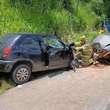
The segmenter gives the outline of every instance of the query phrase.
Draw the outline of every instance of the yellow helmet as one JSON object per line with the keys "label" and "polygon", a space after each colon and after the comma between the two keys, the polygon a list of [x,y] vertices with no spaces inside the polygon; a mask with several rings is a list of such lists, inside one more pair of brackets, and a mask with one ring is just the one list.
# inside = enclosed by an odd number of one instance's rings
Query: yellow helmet
{"label": "yellow helmet", "polygon": [[81,42],[82,41],[86,40],[86,36],[84,35],[80,37]]}

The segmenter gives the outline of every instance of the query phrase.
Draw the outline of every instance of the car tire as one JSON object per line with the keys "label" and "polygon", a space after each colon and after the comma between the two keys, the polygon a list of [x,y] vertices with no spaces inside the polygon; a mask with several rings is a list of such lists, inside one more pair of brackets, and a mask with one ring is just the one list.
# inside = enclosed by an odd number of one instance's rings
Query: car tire
{"label": "car tire", "polygon": [[12,77],[12,81],[16,84],[18,85],[28,82],[31,76],[31,69],[28,65],[22,64],[23,65],[19,65],[14,68],[11,75]]}
{"label": "car tire", "polygon": [[70,63],[70,69],[73,69],[74,73],[76,71],[75,60],[72,60]]}

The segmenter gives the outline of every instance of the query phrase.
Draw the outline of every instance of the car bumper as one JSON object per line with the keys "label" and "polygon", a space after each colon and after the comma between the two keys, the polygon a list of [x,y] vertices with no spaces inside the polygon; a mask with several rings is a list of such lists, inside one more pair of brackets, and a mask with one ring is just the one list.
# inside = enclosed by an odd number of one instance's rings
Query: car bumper
{"label": "car bumper", "polygon": [[8,61],[0,60],[0,72],[10,72],[11,71],[14,64],[14,61]]}

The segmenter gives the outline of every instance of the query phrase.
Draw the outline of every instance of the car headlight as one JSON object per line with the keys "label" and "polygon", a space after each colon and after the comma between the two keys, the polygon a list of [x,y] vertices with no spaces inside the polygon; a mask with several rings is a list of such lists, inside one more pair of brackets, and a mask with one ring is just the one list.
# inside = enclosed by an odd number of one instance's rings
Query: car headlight
{"label": "car headlight", "polygon": [[100,52],[102,49],[99,43],[95,43],[97,44],[93,44],[94,53],[95,52]]}

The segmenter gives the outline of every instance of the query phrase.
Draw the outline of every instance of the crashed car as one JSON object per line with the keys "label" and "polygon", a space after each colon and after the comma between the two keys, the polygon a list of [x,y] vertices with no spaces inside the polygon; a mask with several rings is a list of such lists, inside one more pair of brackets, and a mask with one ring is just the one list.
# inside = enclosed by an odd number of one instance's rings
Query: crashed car
{"label": "crashed car", "polygon": [[110,34],[105,34],[107,35],[100,35],[94,39],[92,44],[93,46],[94,53],[96,54],[98,62],[99,61],[105,63],[110,64]]}
{"label": "crashed car", "polygon": [[66,44],[55,36],[53,35],[47,35],[29,34],[21,34],[17,33],[19,34],[9,34],[5,36],[0,38],[0,73],[4,72],[6,73],[10,73],[12,80],[17,84],[22,84],[28,81],[29,81],[32,72],[42,71],[55,69],[73,66],[72,64],[73,56],[71,49],[72,44]]}

